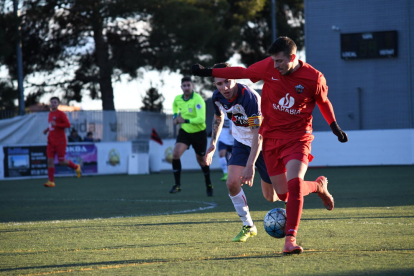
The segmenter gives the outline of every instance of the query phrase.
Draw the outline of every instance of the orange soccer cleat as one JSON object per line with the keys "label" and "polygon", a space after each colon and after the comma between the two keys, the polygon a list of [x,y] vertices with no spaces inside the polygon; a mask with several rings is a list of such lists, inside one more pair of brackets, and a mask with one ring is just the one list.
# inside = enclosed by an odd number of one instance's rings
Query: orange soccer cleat
{"label": "orange soccer cleat", "polygon": [[75,171],[76,171],[77,177],[80,178],[82,173],[81,170],[81,166],[79,163],[78,165]]}
{"label": "orange soccer cleat", "polygon": [[299,254],[303,252],[303,248],[302,247],[297,245],[296,242],[296,237],[292,236],[286,236],[285,243],[283,250],[283,255]]}
{"label": "orange soccer cleat", "polygon": [[329,193],[327,188],[328,184],[328,181],[326,177],[324,176],[319,176],[316,180],[316,181],[318,184],[318,192],[317,190],[318,195],[322,200],[324,205],[327,210],[333,210],[334,208],[334,200],[333,196]]}
{"label": "orange soccer cleat", "polygon": [[55,187],[55,183],[49,180],[45,183],[44,182],[44,186],[47,187]]}

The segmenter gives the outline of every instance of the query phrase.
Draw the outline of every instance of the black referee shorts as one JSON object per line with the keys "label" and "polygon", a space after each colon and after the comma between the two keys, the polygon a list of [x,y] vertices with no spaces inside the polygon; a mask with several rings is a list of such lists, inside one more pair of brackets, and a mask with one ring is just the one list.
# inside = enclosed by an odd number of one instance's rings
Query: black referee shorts
{"label": "black referee shorts", "polygon": [[182,143],[186,144],[189,149],[191,145],[192,145],[196,154],[201,155],[199,156],[204,156],[206,152],[207,142],[207,135],[206,130],[194,133],[188,133],[181,128],[179,131],[176,141],[176,143]]}

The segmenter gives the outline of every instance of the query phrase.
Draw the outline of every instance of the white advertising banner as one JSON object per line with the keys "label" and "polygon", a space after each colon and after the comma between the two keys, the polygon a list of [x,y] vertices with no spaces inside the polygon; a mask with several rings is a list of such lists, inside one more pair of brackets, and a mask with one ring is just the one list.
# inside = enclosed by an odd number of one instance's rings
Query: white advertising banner
{"label": "white advertising banner", "polygon": [[[151,140],[149,145],[150,159],[150,172],[158,172],[163,171],[172,170],[172,161],[173,151],[176,140],[174,139],[163,139],[163,146]],[[190,149],[185,151],[181,158],[182,170],[194,170],[201,169],[196,159],[195,152],[191,146]],[[210,169],[221,169],[218,153],[216,149]],[[208,142],[207,145],[209,145],[211,138],[208,138]]]}
{"label": "white advertising banner", "polygon": [[132,152],[132,142],[99,142],[95,143],[98,153],[98,174],[128,174],[128,160],[129,156]]}

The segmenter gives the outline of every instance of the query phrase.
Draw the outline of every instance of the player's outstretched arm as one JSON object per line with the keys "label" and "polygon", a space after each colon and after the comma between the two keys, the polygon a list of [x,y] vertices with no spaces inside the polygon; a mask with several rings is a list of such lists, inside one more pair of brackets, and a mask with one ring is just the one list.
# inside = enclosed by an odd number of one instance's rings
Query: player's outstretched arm
{"label": "player's outstretched arm", "polygon": [[321,112],[325,119],[328,123],[333,133],[338,137],[338,141],[342,142],[343,143],[347,142],[348,140],[347,134],[340,128],[336,121],[332,104],[331,103],[327,97],[325,101],[326,102],[317,102],[317,104]]}
{"label": "player's outstretched arm", "polygon": [[255,82],[262,79],[261,72],[252,68],[235,67],[219,68],[210,69],[212,68],[206,68],[199,64],[194,64],[191,69],[193,75],[197,76],[206,77],[215,77],[233,79],[250,79]]}
{"label": "player's outstretched arm", "polygon": [[43,131],[43,135],[44,133],[45,135],[49,132],[49,128],[47,128]]}
{"label": "player's outstretched arm", "polygon": [[206,77],[211,77],[212,75],[212,69],[203,67],[202,65],[198,64],[194,64],[191,70],[193,75],[197,76]]}

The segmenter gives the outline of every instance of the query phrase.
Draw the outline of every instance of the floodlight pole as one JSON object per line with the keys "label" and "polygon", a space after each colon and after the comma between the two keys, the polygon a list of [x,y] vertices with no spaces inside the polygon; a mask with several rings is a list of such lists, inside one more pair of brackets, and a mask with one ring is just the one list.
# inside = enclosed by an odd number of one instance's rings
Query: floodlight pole
{"label": "floodlight pole", "polygon": [[14,14],[14,16],[16,20],[16,28],[17,38],[16,45],[17,67],[18,84],[19,96],[19,115],[24,115],[25,113],[24,93],[23,82],[23,70],[22,59],[21,44],[20,23],[18,8],[18,2],[17,0],[13,0]]}
{"label": "floodlight pole", "polygon": [[274,42],[275,41],[277,37],[276,22],[276,0],[272,0],[271,3],[272,25],[272,42]]}

